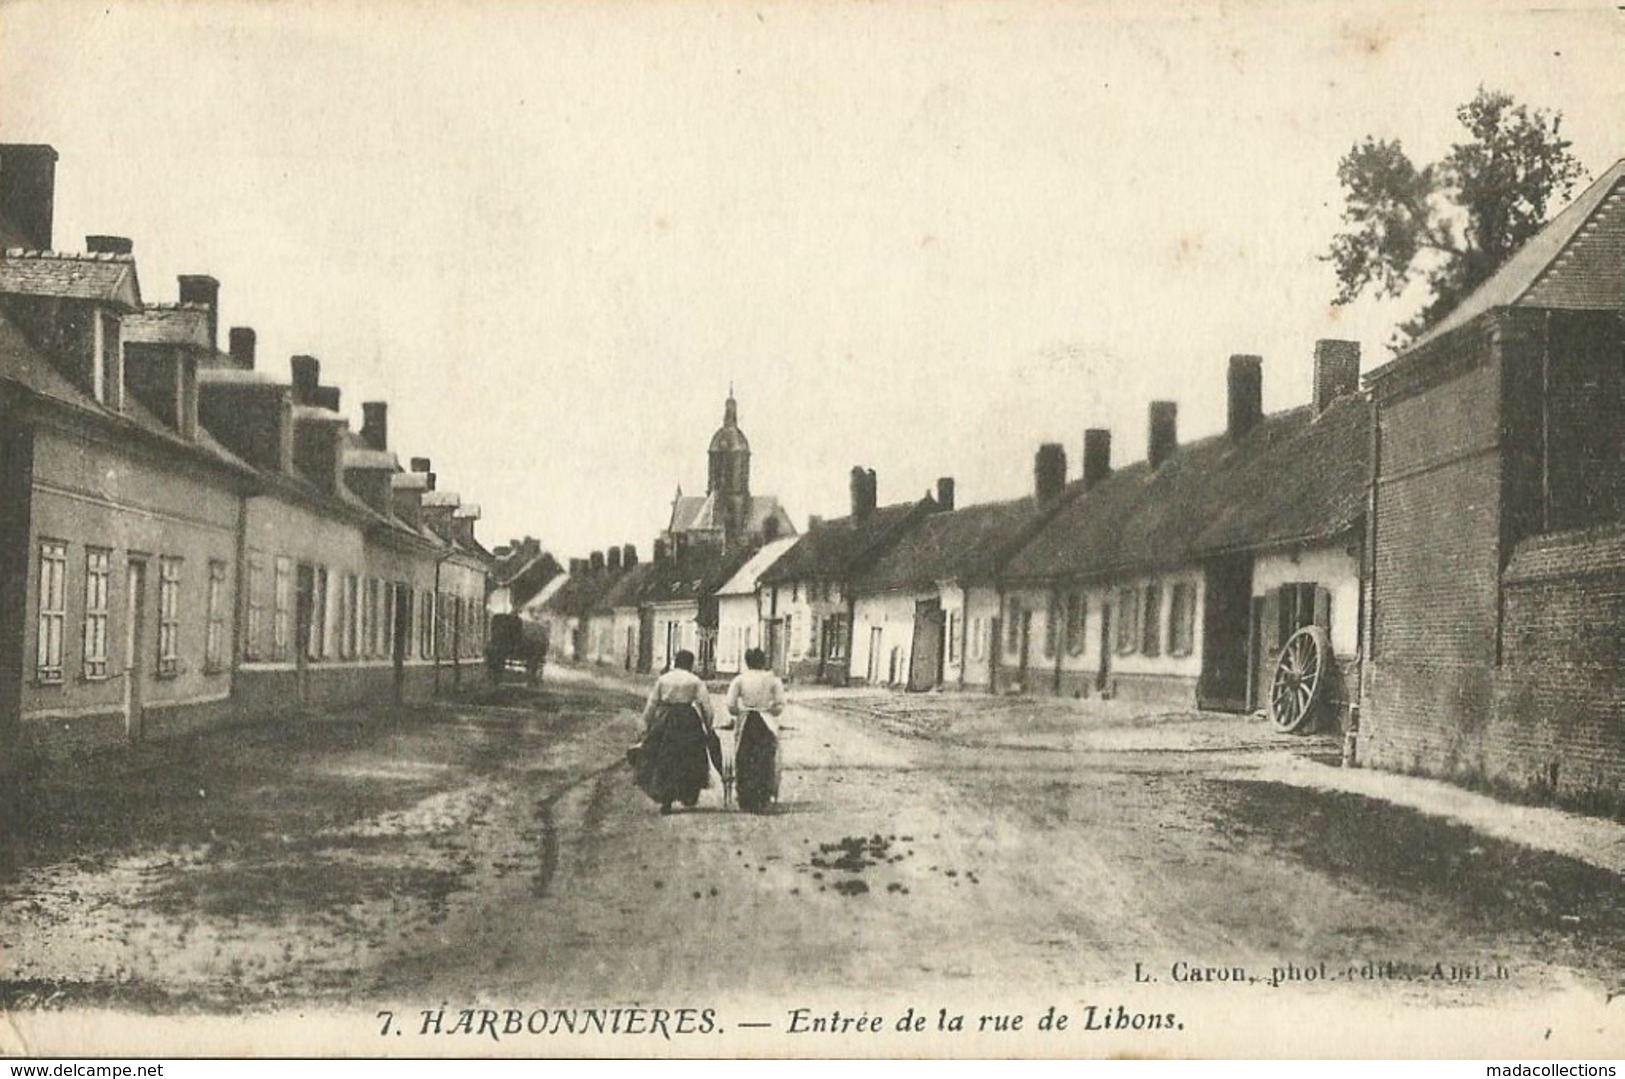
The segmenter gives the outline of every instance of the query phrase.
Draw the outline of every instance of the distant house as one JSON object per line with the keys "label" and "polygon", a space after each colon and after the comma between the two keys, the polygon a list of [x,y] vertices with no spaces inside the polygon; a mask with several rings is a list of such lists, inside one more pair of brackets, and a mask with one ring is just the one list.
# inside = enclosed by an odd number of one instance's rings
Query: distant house
{"label": "distant house", "polygon": [[543,549],[539,540],[527,537],[520,541],[515,541],[494,550],[490,580],[491,591],[487,600],[488,615],[519,613],[553,578],[563,573],[563,569],[552,555]]}
{"label": "distant house", "polygon": [[716,592],[753,554],[752,548],[729,550],[717,544],[687,546],[676,552],[668,552],[663,541],[657,541],[655,559],[637,588],[642,627],[648,634],[648,653],[652,671],[669,668],[679,650],[694,652],[697,672],[707,676],[715,673],[718,611]]}
{"label": "distant house", "polygon": [[547,624],[551,655],[557,659],[585,663],[591,661],[595,648],[591,630],[590,619],[599,599],[615,582],[607,570],[607,562],[604,552],[598,551],[585,558],[572,559],[566,579],[541,605],[540,612],[543,621]]}
{"label": "distant house", "polygon": [[610,547],[605,554],[606,583],[596,591],[585,613],[588,648],[581,660],[599,665],[617,666],[629,671],[628,657],[636,658],[636,636],[635,631],[629,649],[623,633],[617,629],[616,611],[619,607],[623,613],[627,603],[635,604],[635,594],[644,575],[635,547],[629,544],[622,547]]}
{"label": "distant house", "polygon": [[1000,601],[996,578],[1006,561],[1059,502],[1064,492],[1065,456],[1057,444],[1040,449],[1035,470],[1037,484],[1034,496],[956,509],[952,480],[939,480],[936,500],[938,510],[905,532],[851,583],[854,626],[849,672],[853,681],[923,690],[939,687],[988,688]]}
{"label": "distant house", "polygon": [[1372,478],[1375,527],[1370,558],[1369,660],[1363,685],[1358,757],[1361,763],[1549,794],[1615,811],[1625,802],[1625,401],[1625,160],[1606,172],[1435,327],[1366,379],[1377,415]]}
{"label": "distant house", "polygon": [[714,668],[717,673],[732,674],[745,670],[745,651],[762,645],[763,635],[758,596],[759,578],[787,551],[798,541],[792,536],[776,540],[763,546],[716,591],[717,617],[716,651]]}
{"label": "distant house", "polygon": [[884,507],[878,507],[876,473],[859,467],[851,472],[851,514],[846,517],[812,523],[806,533],[761,575],[758,592],[759,618],[765,629],[763,643],[775,669],[792,680],[845,684],[851,679],[853,594],[851,584],[902,535],[940,507],[931,497]]}
{"label": "distant house", "polygon": [[1262,367],[1257,356],[1232,356],[1229,374],[1229,422],[1225,433],[1182,446],[1178,443],[1174,402],[1151,405],[1147,460],[1113,473],[1107,432],[1089,432],[1083,477],[1046,524],[1006,566],[994,682],[1002,690],[1105,695],[1225,711],[1265,708],[1274,664],[1282,643],[1299,628],[1317,624],[1329,635],[1339,708],[1346,713],[1357,680],[1369,408],[1357,394],[1359,350],[1354,342],[1323,341],[1316,344],[1312,404],[1270,415],[1261,413]]}

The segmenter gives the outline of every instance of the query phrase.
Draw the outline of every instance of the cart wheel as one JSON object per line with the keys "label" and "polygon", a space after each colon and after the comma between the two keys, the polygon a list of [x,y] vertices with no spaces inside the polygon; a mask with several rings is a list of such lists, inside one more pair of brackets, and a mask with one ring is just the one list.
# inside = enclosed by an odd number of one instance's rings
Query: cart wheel
{"label": "cart wheel", "polygon": [[1315,719],[1327,697],[1327,687],[1331,678],[1333,660],[1328,634],[1320,626],[1307,626],[1295,632],[1286,642],[1277,661],[1271,687],[1270,715],[1274,727],[1285,734],[1304,730]]}

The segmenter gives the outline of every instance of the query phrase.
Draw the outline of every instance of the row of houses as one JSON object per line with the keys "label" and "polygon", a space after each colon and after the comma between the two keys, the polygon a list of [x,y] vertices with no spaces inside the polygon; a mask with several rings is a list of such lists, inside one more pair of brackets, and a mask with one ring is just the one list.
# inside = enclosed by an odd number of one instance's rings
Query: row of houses
{"label": "row of houses", "polygon": [[566,657],[641,671],[661,669],[679,646],[695,650],[710,673],[735,671],[744,648],[759,644],[787,678],[824,683],[1113,697],[1231,713],[1266,709],[1285,643],[1309,629],[1324,650],[1325,716],[1347,731],[1358,763],[1617,806],[1625,801],[1625,179],[1625,162],[1614,166],[1433,330],[1361,380],[1359,344],[1323,339],[1308,358],[1311,400],[1282,412],[1264,413],[1260,356],[1229,357],[1225,430],[1182,443],[1176,401],[1149,404],[1145,458],[1115,467],[1110,430],[1085,431],[1080,474],[1069,479],[1064,446],[1039,446],[1028,497],[960,507],[951,478],[920,499],[880,506],[873,470],[853,468],[849,514],[811,522],[805,534],[683,548],[664,536],[647,567],[626,548],[574,564],[563,585],[534,611],[567,637]]}
{"label": "row of houses", "polygon": [[430,460],[414,457],[404,469],[389,441],[387,404],[367,401],[355,430],[313,356],[294,356],[284,376],[261,365],[253,328],[232,327],[220,348],[219,281],[205,274],[181,275],[174,301],[150,302],[143,291],[130,239],[108,235],[87,236],[83,253],[57,252],[53,240],[56,152],[49,145],[0,145],[0,552],[0,741],[73,746],[149,738],[297,705],[320,706],[419,697],[464,677],[483,652],[488,555],[473,535],[480,509],[439,486]]}

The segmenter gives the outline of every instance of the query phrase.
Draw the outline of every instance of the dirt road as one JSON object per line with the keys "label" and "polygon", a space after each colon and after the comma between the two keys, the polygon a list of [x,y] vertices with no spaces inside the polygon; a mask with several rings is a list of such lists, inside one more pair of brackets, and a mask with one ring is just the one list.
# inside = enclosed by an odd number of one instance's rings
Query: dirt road
{"label": "dirt road", "polygon": [[827,1019],[831,1004],[897,1019],[908,1006],[939,1023],[962,1008],[974,1027],[1001,1000],[1030,1027],[1053,1004],[1080,1024],[1220,1011],[1274,1015],[1286,999],[1328,999],[1350,1008],[1518,1007],[1561,991],[1602,1002],[1625,969],[1625,885],[1617,874],[1373,799],[1291,781],[1311,764],[1246,720],[1000,700],[808,694],[784,716],[785,785],[780,813],[761,817],[722,811],[715,786],[695,811],[663,817],[630,784],[623,753],[637,732],[637,701],[623,688],[553,671],[545,691],[506,690],[420,712],[223,733],[39,774],[25,862],[0,889],[5,1002],[20,1008],[106,1007],[225,1013],[386,1005],[415,1040],[437,1007],[450,1027],[459,1010],[700,1002],[723,1011],[711,1023],[777,1032]]}

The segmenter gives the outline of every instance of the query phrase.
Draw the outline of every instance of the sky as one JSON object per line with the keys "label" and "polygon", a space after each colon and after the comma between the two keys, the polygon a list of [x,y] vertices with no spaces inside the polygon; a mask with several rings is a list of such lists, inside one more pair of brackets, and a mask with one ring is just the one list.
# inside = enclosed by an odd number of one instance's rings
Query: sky
{"label": "sky", "polygon": [[706,447],[732,383],[753,452],[752,491],[780,496],[795,522],[846,513],[851,466],[875,468],[882,503],[918,498],[940,476],[954,476],[961,506],[1028,493],[1037,445],[1060,441],[1077,476],[1085,427],[1111,427],[1116,464],[1144,458],[1148,402],[1177,400],[1182,441],[1222,429],[1227,356],[1262,354],[1267,410],[1307,402],[1314,340],[1357,339],[1369,371],[1423,296],[1334,306],[1335,276],[1322,257],[1339,224],[1338,158],[1365,135],[1399,138],[1416,160],[1435,160],[1461,135],[1453,113],[1483,85],[1564,114],[1563,130],[1592,177],[1625,153],[1625,14],[1607,5],[1232,3],[1137,5],[1043,2],[557,2],[0,0],[0,141],[52,143],[58,150],[56,246],[76,250],[91,232],[131,236],[147,301],[174,301],[176,274],[209,273],[221,280],[221,324],[256,327],[261,368],[285,374],[288,355],[315,354],[358,428],[362,400],[388,400],[392,449],[433,459],[443,486],[480,505],[486,545],[534,534],[563,558],[630,541],[649,552],[676,490],[704,492]]}

